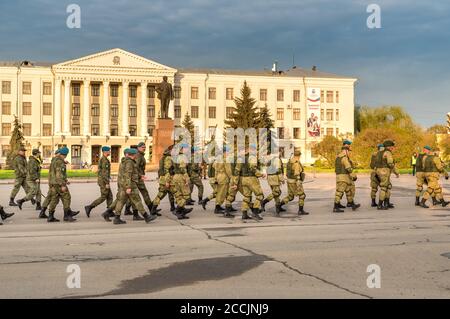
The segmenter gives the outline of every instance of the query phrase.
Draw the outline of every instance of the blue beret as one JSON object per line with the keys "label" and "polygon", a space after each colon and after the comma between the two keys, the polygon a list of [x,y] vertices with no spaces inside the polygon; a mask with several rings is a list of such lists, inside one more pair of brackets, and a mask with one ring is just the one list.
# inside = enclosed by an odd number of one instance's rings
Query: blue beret
{"label": "blue beret", "polygon": [[433,149],[431,147],[427,145],[427,146],[424,147],[424,149],[426,149],[430,151]]}
{"label": "blue beret", "polygon": [[137,146],[139,148],[143,146],[147,146],[146,145],[144,142],[140,142]]}
{"label": "blue beret", "polygon": [[379,144],[378,143],[377,148],[382,148],[385,146],[383,144]]}
{"label": "blue beret", "polygon": [[63,155],[67,155],[69,152],[69,148],[65,147],[63,147],[59,149],[59,154]]}
{"label": "blue beret", "polygon": [[351,145],[352,143],[352,142],[348,140],[344,140],[343,143],[343,145]]}
{"label": "blue beret", "polygon": [[102,148],[102,152],[107,152],[111,150],[112,149],[108,146],[103,146]]}
{"label": "blue beret", "polygon": [[124,153],[127,154],[132,154],[130,155],[137,154],[137,150],[133,148],[129,148],[125,149]]}

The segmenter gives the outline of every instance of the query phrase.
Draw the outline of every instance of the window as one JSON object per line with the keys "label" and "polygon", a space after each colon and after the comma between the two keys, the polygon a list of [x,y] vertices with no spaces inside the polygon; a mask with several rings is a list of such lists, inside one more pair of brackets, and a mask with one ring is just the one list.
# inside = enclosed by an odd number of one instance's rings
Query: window
{"label": "window", "polygon": [[336,109],[335,112],[335,120],[338,121],[339,121],[339,109]]}
{"label": "window", "polygon": [[136,98],[137,96],[137,86],[133,85],[130,85],[129,88],[129,97],[132,98]]}
{"label": "window", "polygon": [[30,123],[24,123],[23,126],[23,135],[26,136],[30,136],[32,135],[32,131],[31,129],[32,127]]}
{"label": "window", "polygon": [[10,145],[2,145],[2,157],[7,157],[9,155],[10,149]]}
{"label": "window", "polygon": [[293,120],[300,120],[301,118],[301,112],[300,108],[294,108],[293,111]]}
{"label": "window", "polygon": [[11,94],[11,81],[2,81],[2,94]]}
{"label": "window", "polygon": [[72,96],[80,96],[80,84],[76,83],[75,82],[72,86]]}
{"label": "window", "polygon": [[43,136],[51,136],[52,134],[52,124],[43,124]]}
{"label": "window", "polygon": [[234,98],[233,88],[226,88],[226,100],[233,100]]}
{"label": "window", "polygon": [[329,121],[333,121],[333,110],[331,109],[327,109],[326,112],[326,120]]}
{"label": "window", "polygon": [[42,152],[43,158],[50,158],[52,155],[52,146],[48,145],[44,145],[42,149],[43,150]]}
{"label": "window", "polygon": [[277,92],[277,101],[284,101],[284,90],[282,89],[278,89]]}
{"label": "window", "polygon": [[116,124],[111,124],[110,127],[110,135],[113,136],[118,136],[118,125]]}
{"label": "window", "polygon": [[91,135],[94,136],[99,136],[100,131],[99,129],[99,125],[97,124],[92,124],[91,127]]}
{"label": "window", "polygon": [[174,114],[175,118],[181,118],[181,106],[175,106],[174,109]]}
{"label": "window", "polygon": [[294,139],[300,139],[301,131],[301,129],[297,127],[293,129],[293,135]]}
{"label": "window", "polygon": [[335,102],[335,103],[339,103],[339,91],[336,91]]}
{"label": "window", "polygon": [[100,105],[98,104],[92,104],[91,107],[91,116],[98,117],[100,112]]}
{"label": "window", "polygon": [[118,118],[119,114],[119,109],[117,104],[111,104],[110,107],[110,114],[112,118]]}
{"label": "window", "polygon": [[339,128],[335,128],[335,133],[336,137],[339,137]]}
{"label": "window", "polygon": [[174,89],[174,98],[179,99],[181,98],[181,87],[179,86],[175,86]]}
{"label": "window", "polygon": [[113,97],[118,97],[119,93],[119,86],[116,84],[112,84],[114,85],[110,85],[110,96]]}
{"label": "window", "polygon": [[324,121],[324,111],[322,108],[320,111],[320,120],[323,121]]}
{"label": "window", "polygon": [[191,99],[198,99],[198,87],[191,87]]}
{"label": "window", "polygon": [[137,130],[136,125],[130,125],[129,128],[129,132],[130,136],[137,136]]}
{"label": "window", "polygon": [[293,101],[296,102],[300,102],[300,90],[294,90],[293,93]]}
{"label": "window", "polygon": [[71,158],[81,158],[81,145],[72,145],[71,150]]}
{"label": "window", "polygon": [[320,92],[320,102],[323,103],[324,101],[324,92],[322,89]]}
{"label": "window", "polygon": [[31,89],[32,85],[31,87],[31,82],[23,82],[22,85],[22,94],[27,95],[31,95]]}
{"label": "window", "polygon": [[80,115],[80,104],[78,103],[73,103],[72,106],[72,116],[74,116],[79,117]]}
{"label": "window", "polygon": [[155,98],[155,94],[156,88],[155,86],[148,86],[147,91],[148,89],[148,97],[151,98]]}
{"label": "window", "polygon": [[44,103],[43,104],[43,115],[46,116],[51,116],[52,114],[52,103],[46,103],[48,102]]}
{"label": "window", "polygon": [[333,134],[333,128],[327,128],[326,131],[326,135],[328,136],[332,136]]}
{"label": "window", "polygon": [[197,106],[191,106],[191,118],[198,118],[199,116],[199,107]]}
{"label": "window", "polygon": [[148,108],[147,116],[150,118],[155,118],[155,106],[153,105],[149,105]]}
{"label": "window", "polygon": [[260,101],[267,101],[267,89],[260,89]]}
{"label": "window", "polygon": [[226,110],[226,118],[229,119],[231,118],[233,113],[234,113],[234,107],[227,107]]}
{"label": "window", "polygon": [[215,100],[216,98],[216,88],[214,87],[210,87],[208,90],[208,98],[211,100]]}
{"label": "window", "polygon": [[74,136],[80,136],[80,125],[78,124],[72,124],[71,134]]}
{"label": "window", "polygon": [[334,92],[332,91],[327,91],[326,94],[326,102],[329,103],[333,103],[333,96]]}
{"label": "window", "polygon": [[32,113],[32,106],[31,102],[23,102],[23,107],[22,112],[23,110],[23,115],[31,115]]}
{"label": "window", "polygon": [[216,118],[216,107],[214,106],[210,106],[209,109],[209,118],[214,119]]}
{"label": "window", "polygon": [[280,139],[284,139],[284,129],[283,127],[279,127],[277,128],[278,132],[278,138]]}
{"label": "window", "polygon": [[50,82],[44,82],[43,85],[43,95],[52,95],[52,83]]}
{"label": "window", "polygon": [[147,132],[149,136],[153,136],[153,132],[155,127],[154,125],[149,125],[147,129]]}
{"label": "window", "polygon": [[11,102],[7,102],[5,101],[3,102],[2,103],[2,114],[5,115],[11,115]]}
{"label": "window", "polygon": [[277,108],[277,120],[284,120],[284,109],[282,108]]}
{"label": "window", "polygon": [[98,84],[92,84],[91,89],[91,96],[97,97],[100,96],[100,85]]}
{"label": "window", "polygon": [[129,117],[137,117],[137,106],[135,105],[130,105],[129,108]]}

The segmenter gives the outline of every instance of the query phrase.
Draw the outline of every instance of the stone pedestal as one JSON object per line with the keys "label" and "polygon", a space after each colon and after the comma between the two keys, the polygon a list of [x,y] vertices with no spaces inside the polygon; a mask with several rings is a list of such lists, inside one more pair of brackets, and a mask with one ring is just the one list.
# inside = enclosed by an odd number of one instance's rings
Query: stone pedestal
{"label": "stone pedestal", "polygon": [[173,144],[174,120],[172,119],[163,119],[159,118],[156,122],[156,126],[153,132],[152,153],[152,158],[150,170],[154,170],[158,168],[159,164],[159,160],[161,159],[163,153],[167,148],[169,146]]}

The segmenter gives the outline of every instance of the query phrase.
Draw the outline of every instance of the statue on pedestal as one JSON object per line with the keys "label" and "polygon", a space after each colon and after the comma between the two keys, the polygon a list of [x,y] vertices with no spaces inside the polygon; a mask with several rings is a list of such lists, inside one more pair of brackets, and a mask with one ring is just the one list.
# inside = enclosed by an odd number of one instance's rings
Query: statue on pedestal
{"label": "statue on pedestal", "polygon": [[166,81],[168,80],[167,76],[164,76],[162,82],[157,86],[156,90],[161,103],[161,116],[160,118],[164,119],[168,119],[169,117],[169,107],[170,101],[174,99],[173,89],[171,84]]}

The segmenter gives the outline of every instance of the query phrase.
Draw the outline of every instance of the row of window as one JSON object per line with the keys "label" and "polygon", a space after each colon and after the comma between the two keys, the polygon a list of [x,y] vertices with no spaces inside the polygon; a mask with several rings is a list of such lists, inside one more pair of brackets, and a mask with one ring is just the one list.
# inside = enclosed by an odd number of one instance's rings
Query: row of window
{"label": "row of window", "polygon": [[[208,87],[208,100],[216,100],[217,93],[217,89],[214,87]],[[234,88],[226,88],[225,95],[227,100],[234,100]],[[191,87],[191,99],[199,99],[199,87]],[[267,101],[268,91],[267,89],[260,89],[260,96],[259,101]],[[284,89],[277,89],[277,101],[284,101]],[[300,102],[300,90],[293,90],[293,102]],[[182,88],[177,88],[180,89]]]}
{"label": "row of window", "polygon": [[[32,82],[25,81],[23,82],[22,83],[22,94],[27,95],[31,95],[32,93]],[[11,94],[11,81],[2,81],[2,94]],[[52,83],[50,82],[43,82],[43,95],[52,95]]]}

